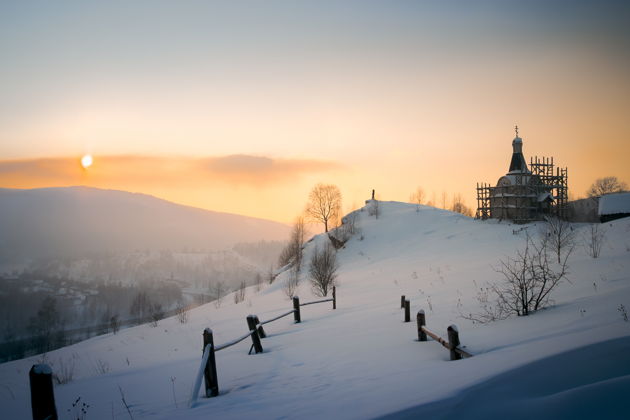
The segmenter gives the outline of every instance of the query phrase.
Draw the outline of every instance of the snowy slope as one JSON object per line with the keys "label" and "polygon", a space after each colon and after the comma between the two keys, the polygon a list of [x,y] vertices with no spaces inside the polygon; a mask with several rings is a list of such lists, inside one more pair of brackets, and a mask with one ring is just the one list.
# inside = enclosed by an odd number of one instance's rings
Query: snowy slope
{"label": "snowy slope", "polygon": [[[245,316],[252,313],[265,320],[292,308],[281,288],[284,274],[258,294],[250,287],[244,303],[235,305],[229,295],[218,309],[212,303],[192,310],[188,324],[180,324],[173,318],[161,321],[157,329],[144,325],[92,339],[48,354],[54,370],[75,363],[74,381],[55,388],[59,413],[64,413],[78,397],[90,405],[87,419],[128,418],[119,386],[135,418],[182,419],[223,418],[328,418],[357,419],[387,416],[414,418],[418,412],[447,417],[470,412],[480,418],[514,412],[521,415],[522,406],[535,404],[542,418],[557,418],[575,399],[591,408],[610,395],[627,394],[630,375],[627,349],[630,335],[630,322],[624,321],[617,307],[630,308],[630,219],[620,219],[604,226],[607,237],[600,259],[591,259],[580,245],[570,259],[571,274],[553,296],[556,305],[533,315],[480,325],[462,319],[460,314],[477,310],[476,291],[488,281],[501,279],[492,267],[523,245],[526,232],[535,233],[537,225],[521,226],[478,221],[446,211],[420,206],[382,202],[378,220],[361,211],[359,223],[362,230],[338,254],[340,262],[337,311],[332,311],[330,303],[302,307],[302,324],[294,324],[289,316],[266,326],[268,337],[263,340],[264,354],[248,355],[249,340],[217,353],[220,396],[212,399],[200,398],[193,409],[185,407],[201,356],[201,333],[205,327],[212,327],[217,345],[246,333]],[[435,342],[417,343],[414,323],[405,324],[399,306],[402,293],[412,300],[412,312],[425,309],[428,327],[444,336],[448,324],[458,324],[462,343],[475,357],[460,361],[448,362],[448,352]],[[37,357],[0,365],[0,403],[10,418],[25,418],[29,416],[28,370]],[[539,387],[538,381],[547,382],[547,374],[522,378],[530,363],[537,371],[548,370],[553,383]],[[492,399],[474,397],[503,390],[502,405],[493,413]],[[298,292],[302,302],[315,299],[304,279]],[[609,417],[620,417],[628,405],[610,405]],[[306,245],[306,262],[315,245],[327,239],[320,235]],[[601,363],[595,374],[586,367],[592,358]],[[579,241],[589,225],[577,225]]]}

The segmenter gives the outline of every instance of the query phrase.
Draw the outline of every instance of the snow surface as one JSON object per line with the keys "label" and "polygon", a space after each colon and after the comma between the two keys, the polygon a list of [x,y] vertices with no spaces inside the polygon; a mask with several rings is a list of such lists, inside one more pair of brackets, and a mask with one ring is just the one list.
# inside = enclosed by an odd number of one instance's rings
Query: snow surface
{"label": "snow surface", "polygon": [[604,195],[599,198],[599,215],[608,215],[624,213],[630,213],[630,193],[616,193],[614,194],[610,194]]}
{"label": "snow surface", "polygon": [[[538,226],[533,224],[513,235],[514,225],[492,221],[477,221],[455,213],[417,205],[381,202],[378,220],[359,211],[359,232],[338,253],[340,264],[336,311],[329,302],[301,307],[301,324],[294,324],[291,315],[265,326],[264,353],[248,355],[250,339],[216,353],[220,395],[214,398],[200,397],[192,409],[187,404],[202,355],[202,331],[212,327],[216,346],[247,333],[246,315],[254,313],[262,322],[293,308],[282,290],[285,273],[259,293],[249,287],[245,302],[235,305],[228,295],[219,309],[210,304],[191,310],[187,324],[179,324],[174,317],[161,321],[156,329],[146,324],[88,340],[45,355],[56,373],[75,362],[74,381],[55,387],[58,411],[63,416],[78,397],[90,405],[87,419],[129,418],[121,399],[120,387],[135,418],[166,419],[318,418],[359,419],[388,416],[392,418],[439,417],[488,418],[509,416],[539,418],[556,418],[595,411],[595,404],[604,404],[603,417],[628,418],[630,322],[625,322],[619,305],[630,308],[630,220],[622,219],[603,225],[607,237],[600,258],[590,259],[583,244],[588,225],[575,225],[579,244],[570,258],[570,282],[563,282],[553,296],[555,306],[532,315],[481,325],[463,319],[460,315],[479,310],[476,294],[487,282],[501,280],[494,268],[502,257],[512,256],[524,243],[526,234],[534,235]],[[28,371],[42,356],[0,364],[0,404],[5,418],[29,418]],[[445,337],[448,324],[458,325],[462,346],[475,357],[451,362],[448,351],[434,341],[418,342],[415,323],[404,323],[399,296],[410,298],[413,311],[426,310],[427,327]],[[302,302],[316,300],[304,278],[298,293]],[[314,248],[328,240],[320,234],[304,248],[307,262]]]}

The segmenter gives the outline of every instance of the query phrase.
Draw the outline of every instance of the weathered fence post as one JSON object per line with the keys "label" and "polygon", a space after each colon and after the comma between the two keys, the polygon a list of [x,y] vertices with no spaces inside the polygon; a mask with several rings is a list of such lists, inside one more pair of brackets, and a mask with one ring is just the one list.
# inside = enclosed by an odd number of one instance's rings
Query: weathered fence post
{"label": "weathered fence post", "polygon": [[216,396],[219,394],[217,373],[213,337],[213,333],[210,328],[206,328],[203,333],[203,352],[208,344],[210,347],[208,361],[205,367],[204,371],[205,393],[206,397]]}
{"label": "weathered fence post", "polygon": [[47,419],[58,420],[55,403],[52,379],[52,371],[49,365],[45,364],[37,364],[32,366],[29,372],[32,412],[33,420],[42,420]]}
{"label": "weathered fence post", "polygon": [[426,324],[426,322],[424,310],[419,310],[417,314],[417,318],[418,340],[421,341],[427,341],[427,336],[423,329],[422,329]]}
{"label": "weathered fence post", "polygon": [[293,297],[294,317],[295,323],[299,323],[301,322],[300,309],[299,297],[295,296]]}
{"label": "weathered fence post", "polygon": [[463,357],[455,350],[460,344],[457,326],[453,325],[450,325],[447,330],[450,350],[450,360],[458,360]]}
{"label": "weathered fence post", "polygon": [[249,315],[246,319],[251,336],[254,349],[256,354],[263,352],[261,341],[256,327],[256,321],[254,315]]}
{"label": "weathered fence post", "polygon": [[405,295],[402,295],[401,298],[401,309],[404,308],[405,304]]}
{"label": "weathered fence post", "polygon": [[405,321],[403,322],[410,322],[410,302],[409,300],[405,300],[404,304],[405,310]]}
{"label": "weathered fence post", "polygon": [[254,315],[256,325],[258,325],[258,333],[260,338],[266,338],[266,334],[264,330],[262,324],[261,326],[260,321],[257,315]]}
{"label": "weathered fence post", "polygon": [[333,306],[333,310],[337,309],[336,308],[336,288],[334,285],[332,289]]}

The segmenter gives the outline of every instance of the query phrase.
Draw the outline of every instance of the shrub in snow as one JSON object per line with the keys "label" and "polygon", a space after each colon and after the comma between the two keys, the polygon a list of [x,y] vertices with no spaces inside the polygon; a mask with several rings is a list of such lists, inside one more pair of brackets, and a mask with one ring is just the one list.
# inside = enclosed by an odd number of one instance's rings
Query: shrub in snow
{"label": "shrub in snow", "polygon": [[289,241],[285,247],[281,252],[278,262],[279,266],[282,267],[289,265],[298,267],[296,268],[300,271],[303,254],[303,249],[302,249],[306,235],[305,221],[302,217],[298,217],[294,223],[292,229],[290,236]]}
{"label": "shrub in snow", "polygon": [[558,217],[548,216],[544,218],[546,222],[541,232],[542,235],[547,237],[549,247],[551,248],[556,255],[558,264],[561,262],[562,253],[566,251],[570,253],[575,245],[575,231],[571,223]]}
{"label": "shrub in snow", "polygon": [[176,316],[178,321],[182,324],[184,324],[188,322],[188,310],[185,305],[181,301],[176,309]]}
{"label": "shrub in snow", "polygon": [[599,224],[592,224],[585,238],[586,244],[587,253],[593,258],[598,258],[601,252],[601,249],[604,241],[605,233],[601,228]]}

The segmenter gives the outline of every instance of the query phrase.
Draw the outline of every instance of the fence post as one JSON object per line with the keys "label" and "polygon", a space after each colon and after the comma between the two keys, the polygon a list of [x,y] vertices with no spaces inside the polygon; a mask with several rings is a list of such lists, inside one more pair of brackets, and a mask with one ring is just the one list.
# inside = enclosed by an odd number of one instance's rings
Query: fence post
{"label": "fence post", "polygon": [[208,361],[205,367],[204,372],[205,393],[206,397],[216,396],[219,394],[217,373],[213,337],[213,333],[210,328],[206,328],[203,333],[203,351],[208,344],[210,347]]}
{"label": "fence post", "polygon": [[337,309],[336,308],[336,288],[334,285],[332,289],[333,306],[333,310]]}
{"label": "fence post", "polygon": [[263,351],[261,342],[256,326],[256,321],[254,315],[248,315],[246,319],[251,336],[255,353],[262,353]]}
{"label": "fence post", "polygon": [[264,330],[262,325],[260,325],[260,321],[257,315],[254,315],[255,320],[255,324],[258,325],[258,333],[260,338],[266,338],[266,334]]}
{"label": "fence post", "polygon": [[404,308],[405,304],[405,295],[402,295],[401,298],[401,309]]}
{"label": "fence post", "polygon": [[404,304],[405,310],[405,321],[403,322],[410,322],[410,302],[409,300],[405,300]]}
{"label": "fence post", "polygon": [[45,364],[36,364],[30,369],[29,374],[32,412],[33,420],[42,420],[47,419],[58,420],[55,403],[52,379],[52,371],[49,365]]}
{"label": "fence post", "polygon": [[458,330],[455,325],[450,325],[447,330],[450,350],[450,360],[458,360],[463,357],[457,352],[455,350],[460,344]]}
{"label": "fence post", "polygon": [[293,297],[294,317],[295,323],[299,323],[301,322],[300,309],[299,297],[295,296]]}
{"label": "fence post", "polygon": [[427,341],[427,336],[425,332],[424,332],[422,328],[426,325],[426,322],[424,310],[419,310],[417,314],[417,318],[418,340],[421,341]]}

